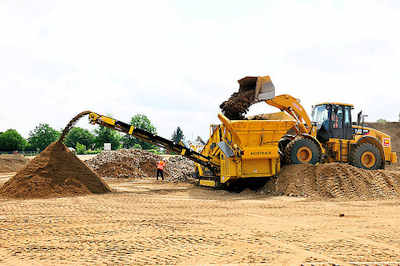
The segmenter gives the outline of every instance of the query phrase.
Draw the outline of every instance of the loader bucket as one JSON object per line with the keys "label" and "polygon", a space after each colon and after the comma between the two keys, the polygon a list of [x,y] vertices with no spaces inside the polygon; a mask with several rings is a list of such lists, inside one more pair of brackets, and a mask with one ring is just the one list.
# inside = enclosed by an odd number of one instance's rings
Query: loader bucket
{"label": "loader bucket", "polygon": [[239,90],[239,92],[243,92],[253,90],[254,92],[254,99],[253,103],[255,103],[271,99],[275,96],[275,88],[269,76],[263,76],[253,77],[250,76],[243,78],[238,81],[240,85]]}

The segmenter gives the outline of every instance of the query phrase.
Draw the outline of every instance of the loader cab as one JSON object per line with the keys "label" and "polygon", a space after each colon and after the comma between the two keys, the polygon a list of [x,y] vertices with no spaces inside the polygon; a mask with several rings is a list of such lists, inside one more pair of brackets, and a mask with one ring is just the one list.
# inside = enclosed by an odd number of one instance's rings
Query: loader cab
{"label": "loader cab", "polygon": [[326,142],[330,139],[328,138],[345,139],[349,140],[353,139],[352,127],[351,114],[351,110],[353,109],[353,105],[340,103],[323,103],[313,106],[312,115],[311,119],[317,128],[317,139],[321,142]]}

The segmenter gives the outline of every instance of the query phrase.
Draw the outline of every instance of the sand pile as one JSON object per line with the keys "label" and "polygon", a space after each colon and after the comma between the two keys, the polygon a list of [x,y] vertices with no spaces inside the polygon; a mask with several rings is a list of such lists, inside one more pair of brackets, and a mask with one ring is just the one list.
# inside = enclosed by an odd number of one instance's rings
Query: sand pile
{"label": "sand pile", "polygon": [[4,155],[0,155],[0,173],[12,172],[16,172],[22,169],[29,161],[29,160],[22,155],[16,154],[17,155],[11,154],[2,154]]}
{"label": "sand pile", "polygon": [[370,171],[354,167],[348,164],[332,163],[313,166],[315,165],[290,165],[283,167],[277,179],[272,183],[267,184],[264,188],[264,191],[293,196],[302,196],[318,198],[362,199],[389,198],[400,197],[400,171],[374,170]]}
{"label": "sand pile", "polygon": [[16,198],[40,198],[77,195],[95,193],[105,193],[111,191],[107,184],[100,178],[72,153],[68,150],[63,143],[55,142],[50,145],[30,162],[25,168],[20,171],[0,188],[0,196]]}
{"label": "sand pile", "polygon": [[[162,157],[147,151],[136,149],[123,149],[115,151],[105,151],[90,160],[84,162],[102,177],[119,178],[131,178],[154,177],[156,174],[156,162],[162,159]],[[166,166],[164,172],[167,181],[174,182],[186,182],[192,175],[194,167],[193,163],[189,160],[181,156],[171,156],[166,159]]]}

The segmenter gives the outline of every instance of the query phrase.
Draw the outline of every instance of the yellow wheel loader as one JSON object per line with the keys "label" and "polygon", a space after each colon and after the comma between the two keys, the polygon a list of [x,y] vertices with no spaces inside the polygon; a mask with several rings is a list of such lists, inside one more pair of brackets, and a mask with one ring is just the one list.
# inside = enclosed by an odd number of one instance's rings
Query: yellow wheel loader
{"label": "yellow wheel loader", "polygon": [[[314,164],[321,162],[340,162],[349,163],[355,166],[366,169],[384,169],[386,163],[392,163],[397,162],[396,153],[391,151],[391,138],[387,134],[371,128],[367,128],[363,126],[363,120],[361,112],[358,115],[358,119],[357,123],[353,123],[351,112],[354,107],[350,104],[331,102],[326,102],[315,105],[312,110],[311,119],[304,109],[299,100],[289,95],[281,95],[273,97],[260,97],[255,87],[255,97],[257,101],[264,101],[268,104],[276,107],[292,116],[296,121],[295,134],[287,134],[280,140],[280,151],[285,162],[291,164],[307,163]],[[262,80],[268,80],[268,77],[261,77]]]}

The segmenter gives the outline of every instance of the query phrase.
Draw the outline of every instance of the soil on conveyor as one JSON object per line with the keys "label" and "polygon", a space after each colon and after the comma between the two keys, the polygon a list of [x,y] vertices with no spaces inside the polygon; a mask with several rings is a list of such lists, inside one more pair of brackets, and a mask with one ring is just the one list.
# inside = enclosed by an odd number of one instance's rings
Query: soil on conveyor
{"label": "soil on conveyor", "polygon": [[324,199],[355,199],[364,200],[375,199],[400,198],[400,171],[396,170],[364,170],[347,164],[335,163],[328,164],[312,165],[301,164],[284,166],[276,179],[268,183],[264,188],[264,192],[284,195],[306,197]]}
{"label": "soil on conveyor", "polygon": [[29,164],[3,185],[0,189],[0,196],[10,198],[37,198],[60,197],[95,193],[96,194],[110,192],[111,190],[105,182],[94,172],[90,169],[78,158],[74,154],[68,150],[66,146],[60,142],[54,142],[32,160]]}
{"label": "soil on conveyor", "polygon": [[244,85],[244,86],[240,85],[239,91],[232,94],[229,99],[221,103],[220,106],[223,114],[228,118],[232,120],[241,120],[245,119],[245,115],[248,111],[250,106],[253,104],[255,91],[254,88],[254,84],[252,85],[249,84],[248,86]]}
{"label": "soil on conveyor", "polygon": [[91,113],[91,111],[84,111],[78,114],[73,118],[70,121],[63,130],[60,137],[58,141],[61,142],[63,142],[64,138],[68,135],[69,132],[75,124],[76,123],[84,116],[85,116]]}

